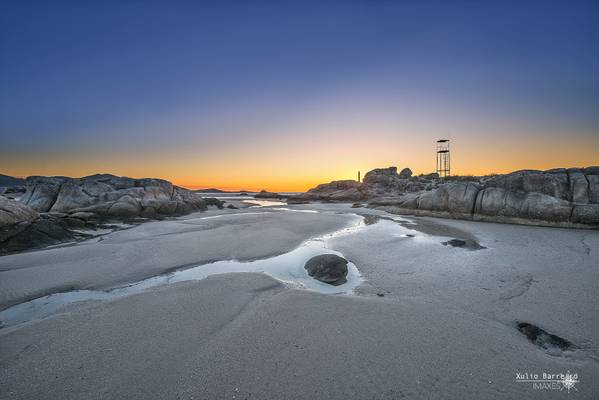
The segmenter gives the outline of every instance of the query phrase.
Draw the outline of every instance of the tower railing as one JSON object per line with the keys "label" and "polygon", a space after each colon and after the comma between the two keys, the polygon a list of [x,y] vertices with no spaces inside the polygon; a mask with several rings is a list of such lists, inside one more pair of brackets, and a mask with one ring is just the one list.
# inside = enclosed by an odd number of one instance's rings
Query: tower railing
{"label": "tower railing", "polygon": [[436,154],[436,171],[439,177],[447,177],[451,175],[450,156],[450,150],[449,139],[441,139],[437,141]]}

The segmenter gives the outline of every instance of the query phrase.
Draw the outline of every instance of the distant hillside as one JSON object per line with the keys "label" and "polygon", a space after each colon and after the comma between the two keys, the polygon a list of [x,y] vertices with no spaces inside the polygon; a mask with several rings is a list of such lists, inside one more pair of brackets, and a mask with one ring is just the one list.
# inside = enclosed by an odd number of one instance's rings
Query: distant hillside
{"label": "distant hillside", "polygon": [[206,189],[202,189],[194,190],[194,192],[199,193],[230,193],[232,192],[224,191],[219,189],[213,188],[210,188]]}
{"label": "distant hillside", "polygon": [[233,191],[227,191],[214,188],[209,188],[207,189],[201,189],[193,190],[194,192],[199,193],[237,193],[246,192],[246,193],[249,192],[245,190]]}
{"label": "distant hillside", "polygon": [[0,187],[24,186],[25,184],[25,179],[20,178],[16,178],[11,176],[0,174]]}

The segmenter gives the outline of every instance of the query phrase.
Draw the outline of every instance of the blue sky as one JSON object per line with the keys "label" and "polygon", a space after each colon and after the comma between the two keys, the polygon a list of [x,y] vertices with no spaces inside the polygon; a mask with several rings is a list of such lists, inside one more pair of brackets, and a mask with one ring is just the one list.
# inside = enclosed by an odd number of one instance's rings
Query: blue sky
{"label": "blue sky", "polygon": [[[599,162],[588,149],[599,150],[599,3],[575,1],[431,2],[373,1],[273,2],[5,2],[0,5],[0,124],[2,142],[0,170],[18,174],[95,172],[101,154],[115,153],[114,172],[125,174],[150,172],[200,185],[207,182],[182,174],[176,159],[197,154],[198,160],[185,167],[208,171],[219,157],[229,163],[243,153],[254,166],[267,154],[277,154],[276,161],[295,175],[299,164],[291,162],[303,154],[322,154],[313,147],[314,141],[330,146],[343,141],[398,145],[398,163],[429,150],[434,137],[450,135],[463,148],[462,172],[481,173],[473,154],[497,143],[499,136],[513,144],[522,142],[529,154],[537,143],[546,141],[553,151],[567,143],[573,147],[561,164]],[[528,160],[520,158],[502,165],[498,157],[488,169],[503,170],[529,161],[531,167],[541,166],[535,154]],[[396,161],[383,149],[359,163],[368,166]],[[162,154],[162,159],[144,164],[144,154]],[[73,152],[89,154],[89,161],[68,158]],[[360,149],[346,148],[348,158],[360,154]],[[339,159],[339,172],[354,167]],[[413,150],[400,149],[402,143],[410,144]],[[312,170],[303,180],[316,179]],[[376,146],[361,152],[376,153]],[[265,169],[257,165],[254,175]]]}

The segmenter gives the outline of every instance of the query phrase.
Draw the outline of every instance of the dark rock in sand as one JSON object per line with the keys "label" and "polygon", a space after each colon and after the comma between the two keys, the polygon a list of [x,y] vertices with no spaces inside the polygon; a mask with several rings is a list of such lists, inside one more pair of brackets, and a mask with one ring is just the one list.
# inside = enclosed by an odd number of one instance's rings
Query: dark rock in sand
{"label": "dark rock in sand", "polygon": [[219,209],[223,209],[224,208],[224,204],[225,202],[216,198],[204,198],[205,204],[208,206],[215,206]]}
{"label": "dark rock in sand", "polygon": [[562,350],[569,350],[575,347],[571,342],[556,335],[552,334],[537,326],[526,322],[521,322],[517,324],[518,330],[522,333],[534,344],[544,349],[549,350],[556,348]]}
{"label": "dark rock in sand", "polygon": [[355,203],[353,204],[352,204],[351,208],[360,208],[364,207],[364,205],[360,203]]}
{"label": "dark rock in sand", "polygon": [[363,216],[363,221],[365,225],[373,225],[377,223],[383,219],[381,216],[372,214],[368,214]]}
{"label": "dark rock in sand", "polygon": [[334,285],[342,284],[346,282],[346,277],[348,272],[347,265],[348,261],[334,254],[326,254],[322,255],[316,256],[307,261],[304,267],[310,276],[320,281]]}
{"label": "dark rock in sand", "polygon": [[226,208],[231,209],[237,209],[239,208],[231,204],[230,204],[226,206],[228,207]]}
{"label": "dark rock in sand", "polygon": [[295,198],[295,196],[291,197],[290,197],[286,200],[288,204],[308,204],[311,202],[308,200],[304,200],[300,198]]}
{"label": "dark rock in sand", "polygon": [[466,241],[458,239],[452,239],[451,240],[441,243],[446,246],[449,245],[453,247],[463,247],[466,245]]}

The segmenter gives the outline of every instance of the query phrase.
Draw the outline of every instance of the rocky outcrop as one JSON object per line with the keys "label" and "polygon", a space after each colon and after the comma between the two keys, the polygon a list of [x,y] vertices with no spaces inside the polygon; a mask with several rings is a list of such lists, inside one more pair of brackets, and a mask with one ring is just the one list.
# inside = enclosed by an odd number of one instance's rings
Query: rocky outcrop
{"label": "rocky outcrop", "polygon": [[[0,196],[0,255],[37,247],[55,244],[73,239],[73,235],[68,226],[74,222],[69,219],[62,219],[61,216],[57,216],[50,214],[40,214],[30,207],[11,199]],[[82,220],[78,227],[82,227],[85,223]]]}
{"label": "rocky outcrop", "polygon": [[17,201],[0,195],[0,255],[89,237],[94,233],[86,233],[96,229],[102,221],[116,219],[135,220],[139,217],[148,218],[157,218],[170,215],[179,215],[205,209],[209,204],[223,209],[223,201],[216,199],[204,199],[191,191],[173,185],[167,181],[159,179],[135,179],[110,175],[95,175],[82,178],[52,177],[27,177],[25,194]]}
{"label": "rocky outcrop", "polygon": [[351,180],[344,180],[340,181],[336,181],[326,184],[321,184],[305,193],[289,197],[287,201],[290,203],[298,203],[312,200],[323,201],[346,201],[357,202],[362,200],[366,200],[368,196],[366,192],[362,190],[364,184]]}
{"label": "rocky outcrop", "polygon": [[517,171],[509,174],[483,177],[464,176],[439,179],[436,173],[414,177],[406,168],[398,175],[396,166],[367,172],[362,183],[351,181],[338,181],[320,185],[299,196],[290,197],[289,201],[300,200],[343,201],[351,202],[368,201],[370,207],[383,207],[390,211],[396,212],[502,222],[564,226],[599,226],[599,167],[556,169],[546,171],[528,170]]}
{"label": "rocky outcrop", "polygon": [[405,168],[399,173],[399,177],[405,179],[407,179],[411,177],[413,173],[411,169],[409,168]]}
{"label": "rocky outcrop", "polygon": [[39,214],[31,208],[16,201],[0,196],[0,243],[4,241],[27,228],[32,222],[39,218]]}
{"label": "rocky outcrop", "polygon": [[357,202],[364,201],[375,198],[388,197],[395,197],[405,193],[415,192],[430,189],[432,184],[433,180],[423,177],[412,177],[412,171],[408,168],[404,168],[398,175],[396,166],[369,171],[364,177],[362,183],[352,180],[347,180],[335,181],[325,184],[321,184],[305,193],[289,197],[287,202],[294,203],[301,201],[330,201]]}
{"label": "rocky outcrop", "polygon": [[0,188],[18,187],[22,187],[24,185],[25,181],[24,179],[1,174],[0,175]]}
{"label": "rocky outcrop", "polygon": [[269,192],[265,190],[261,190],[260,192],[254,195],[254,198],[261,199],[259,198],[266,199],[282,199],[286,197],[284,196],[273,192]]}
{"label": "rocky outcrop", "polygon": [[136,179],[105,174],[78,178],[54,177],[29,177],[26,181],[26,191],[20,201],[39,212],[55,212],[66,213],[89,212],[105,218],[112,218],[154,217],[164,215],[178,215],[205,209],[207,204],[200,196],[188,190],[173,185],[167,181],[159,179]]}
{"label": "rocky outcrop", "polygon": [[208,206],[214,206],[218,208],[219,209],[223,209],[225,201],[220,200],[216,198],[204,198],[205,204]]}
{"label": "rocky outcrop", "polygon": [[348,261],[341,257],[334,254],[325,254],[313,257],[307,261],[304,267],[310,276],[322,282],[334,285],[339,285],[345,283],[348,271],[347,266]]}
{"label": "rocky outcrop", "polygon": [[365,175],[363,180],[364,186],[363,190],[369,198],[380,196],[387,196],[391,194],[399,194],[409,192],[413,192],[425,190],[432,181],[428,179],[420,177],[416,177],[412,178],[412,171],[408,168],[404,168],[399,175],[396,167],[390,167],[388,168],[372,170]]}
{"label": "rocky outcrop", "polygon": [[516,192],[533,192],[545,194],[559,199],[568,200],[572,198],[570,191],[569,178],[566,170],[552,170],[548,172],[532,170],[523,170],[508,174],[495,176],[481,180],[482,187],[501,188],[507,191]]}

